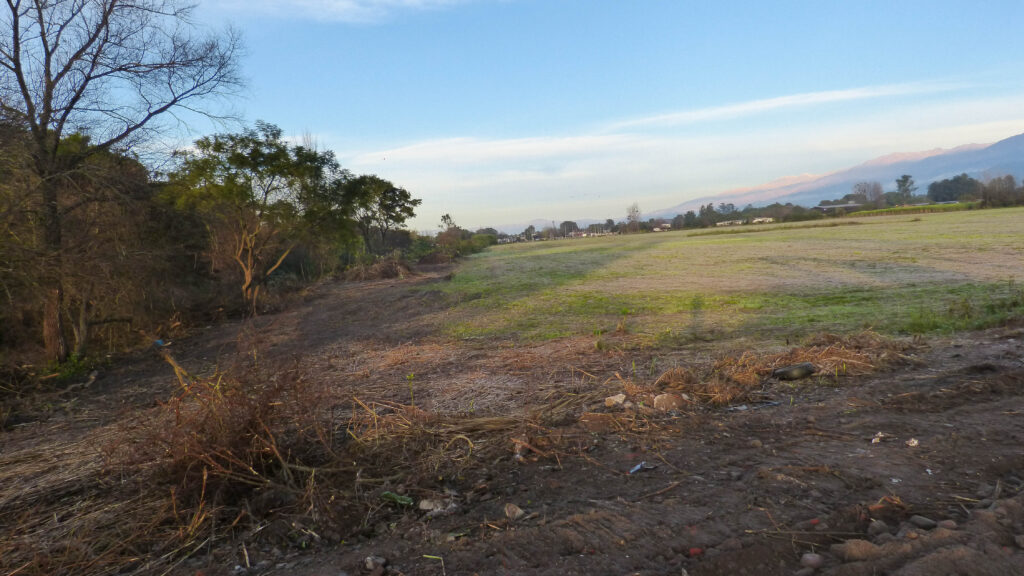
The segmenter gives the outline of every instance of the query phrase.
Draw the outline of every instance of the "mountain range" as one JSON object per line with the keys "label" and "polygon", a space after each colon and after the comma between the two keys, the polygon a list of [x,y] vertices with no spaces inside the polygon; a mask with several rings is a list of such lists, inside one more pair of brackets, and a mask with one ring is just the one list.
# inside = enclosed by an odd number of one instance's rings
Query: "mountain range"
{"label": "mountain range", "polygon": [[928,184],[964,173],[979,180],[1011,174],[1020,181],[1024,171],[1024,133],[990,144],[969,144],[949,149],[938,148],[926,151],[891,154],[870,160],[854,167],[822,175],[803,175],[784,178],[763,185],[690,200],[672,207],[646,213],[646,217],[669,218],[708,203],[734,203],[739,209],[746,205],[763,206],[777,202],[808,206],[818,205],[821,201],[837,199],[851,192],[854,184],[864,181],[878,181],[886,191],[895,190],[895,180],[906,173],[912,176],[920,194],[926,193]]}
{"label": "mountain range", "polygon": [[[1012,174],[1019,182],[1024,180],[1024,133],[990,144],[968,144],[949,149],[938,148],[926,151],[895,153],[876,158],[850,168],[822,175],[805,174],[781,178],[762,185],[734,190],[689,200],[668,208],[644,212],[643,218],[670,218],[707,204],[732,203],[738,208],[751,204],[757,207],[775,203],[790,203],[809,207],[817,205],[824,200],[838,199],[851,192],[854,184],[864,181],[881,183],[885,191],[895,190],[895,180],[906,173],[912,176],[920,194],[926,193],[928,184],[964,173],[980,180]],[[498,227],[502,232],[517,233],[532,224],[539,230],[557,224],[550,221],[538,219],[524,224],[512,224]],[[587,219],[576,219],[577,224],[582,227],[605,220]]]}

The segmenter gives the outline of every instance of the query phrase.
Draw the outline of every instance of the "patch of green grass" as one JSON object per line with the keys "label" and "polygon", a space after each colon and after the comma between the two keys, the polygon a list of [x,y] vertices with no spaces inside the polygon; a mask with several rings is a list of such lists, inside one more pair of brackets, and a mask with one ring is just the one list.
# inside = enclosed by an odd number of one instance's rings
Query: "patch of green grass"
{"label": "patch of green grass", "polygon": [[1024,245],[1023,208],[923,214],[913,222],[896,216],[874,218],[860,226],[811,226],[763,228],[759,233],[698,236],[672,233],[622,236],[501,246],[466,260],[445,289],[458,304],[450,311],[446,331],[456,338],[514,338],[538,340],[613,332],[625,325],[630,334],[658,346],[736,337],[777,339],[824,331],[847,332],[868,328],[894,334],[945,332],[997,325],[1023,315],[1020,282],[1024,282],[1020,246]]}

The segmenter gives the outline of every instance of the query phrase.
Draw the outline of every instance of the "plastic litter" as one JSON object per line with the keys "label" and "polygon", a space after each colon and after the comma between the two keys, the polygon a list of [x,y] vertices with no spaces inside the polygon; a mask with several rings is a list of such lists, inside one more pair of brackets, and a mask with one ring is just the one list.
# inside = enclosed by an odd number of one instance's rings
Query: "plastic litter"
{"label": "plastic litter", "polygon": [[631,469],[628,473],[630,475],[647,470],[651,470],[656,468],[657,466],[653,465],[649,465],[646,461],[642,461]]}

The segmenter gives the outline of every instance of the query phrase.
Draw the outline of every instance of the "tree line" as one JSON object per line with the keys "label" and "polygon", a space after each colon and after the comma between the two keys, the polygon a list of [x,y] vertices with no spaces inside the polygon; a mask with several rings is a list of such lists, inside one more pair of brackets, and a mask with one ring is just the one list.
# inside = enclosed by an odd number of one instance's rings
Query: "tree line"
{"label": "tree line", "polygon": [[112,351],[139,341],[140,335],[153,339],[183,322],[233,313],[254,313],[274,304],[274,297],[288,288],[397,251],[423,255],[439,248],[435,239],[418,238],[403,227],[421,201],[405,189],[375,175],[356,175],[341,167],[333,152],[319,149],[315,142],[290,143],[276,125],[260,121],[249,127],[206,136],[171,155],[154,154],[152,145],[179,122],[179,114],[201,114],[224,121],[223,105],[243,87],[239,72],[240,37],[232,30],[206,35],[192,26],[192,5],[178,0],[10,0],[0,11],[0,294],[0,366],[14,359],[44,356],[57,363],[103,346]]}

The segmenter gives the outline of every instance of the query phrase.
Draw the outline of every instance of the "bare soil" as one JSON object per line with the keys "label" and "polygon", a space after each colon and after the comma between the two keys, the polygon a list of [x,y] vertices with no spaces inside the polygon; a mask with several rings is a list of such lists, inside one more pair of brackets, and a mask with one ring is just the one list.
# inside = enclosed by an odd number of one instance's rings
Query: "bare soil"
{"label": "bare soil", "polygon": [[[760,395],[736,406],[712,407],[695,403],[672,413],[591,403],[567,419],[518,436],[497,459],[476,462],[459,476],[413,486],[399,480],[377,488],[413,497],[413,507],[384,507],[358,529],[290,547],[270,540],[224,541],[198,551],[171,571],[178,574],[417,575],[579,574],[722,575],[1024,574],[1024,327],[1007,327],[914,343],[885,369],[858,376],[819,376],[790,383],[769,381]],[[597,393],[597,398],[622,392],[639,401],[638,390],[658,390],[657,377],[670,366],[707,364],[715,353],[706,349],[655,350],[633,347],[627,334],[614,346],[595,346],[596,338],[574,338],[528,344],[511,340],[451,341],[438,332],[452,301],[431,286],[445,281],[452,269],[439,265],[402,279],[323,284],[283,313],[209,328],[170,346],[179,364],[196,373],[210,372],[236,358],[254,354],[297,363],[345,404],[353,398],[409,404],[436,415],[523,416],[557,392]],[[149,350],[106,369],[92,385],[57,395],[59,408],[26,415],[25,422],[0,433],[0,538],[12,538],[20,502],[40,496],[28,489],[60,466],[63,453],[101,449],[88,440],[174,394],[178,386],[167,364]],[[19,569],[0,558],[0,572],[15,574]],[[418,509],[423,499],[439,505],[436,513]],[[371,555],[386,562],[366,564]]]}

